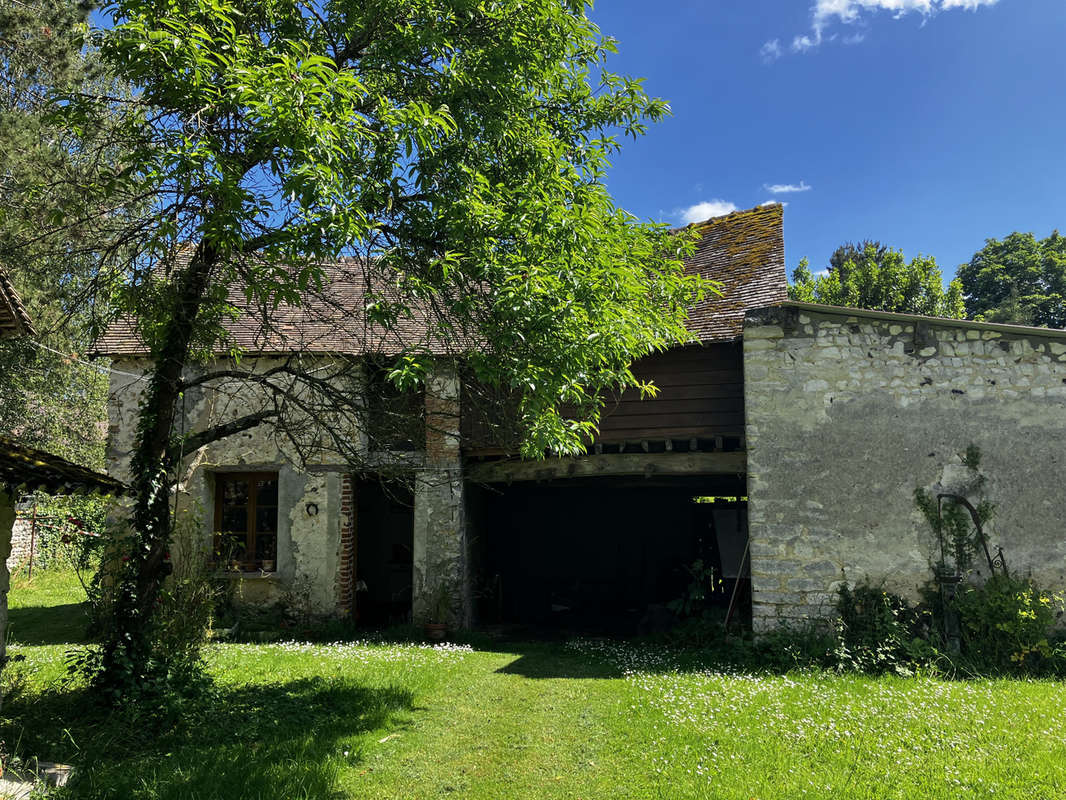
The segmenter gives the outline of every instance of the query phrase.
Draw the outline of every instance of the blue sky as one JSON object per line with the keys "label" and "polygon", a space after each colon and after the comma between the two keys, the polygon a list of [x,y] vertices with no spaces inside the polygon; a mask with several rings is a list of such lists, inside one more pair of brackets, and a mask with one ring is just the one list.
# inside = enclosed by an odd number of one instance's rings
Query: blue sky
{"label": "blue sky", "polygon": [[[718,202],[744,209],[772,199],[785,202],[786,257],[789,273],[803,255],[819,270],[839,243],[871,238],[901,249],[910,257],[920,252],[935,256],[947,277],[990,237],[1002,237],[1014,230],[1032,231],[1042,237],[1066,225],[1066,0],[660,0],[599,0],[591,15],[603,32],[620,39],[620,52],[608,65],[616,72],[645,77],[647,92],[670,101],[674,115],[639,140],[626,142],[609,175],[609,186],[618,204],[641,217],[677,223],[718,208],[698,204]],[[805,190],[772,193],[772,186]]]}

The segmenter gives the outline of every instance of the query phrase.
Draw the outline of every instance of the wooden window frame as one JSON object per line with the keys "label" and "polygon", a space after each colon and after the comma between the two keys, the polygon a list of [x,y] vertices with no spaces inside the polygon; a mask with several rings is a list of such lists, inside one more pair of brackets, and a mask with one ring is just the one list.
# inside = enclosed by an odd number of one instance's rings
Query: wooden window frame
{"label": "wooden window frame", "polygon": [[[224,505],[224,483],[241,481],[247,484],[248,489],[246,510],[245,551],[244,559],[239,562],[224,565],[231,568],[238,564],[241,572],[267,572],[272,573],[277,571],[277,552],[280,511],[280,492],[275,510],[273,559],[260,559],[256,557],[257,517],[257,493],[254,485],[259,481],[274,481],[277,485],[279,481],[279,473],[275,471],[253,471],[229,472],[215,472],[214,520],[212,553],[215,560],[221,559],[223,555],[221,549],[223,534],[236,534],[240,531],[222,531],[222,517]],[[264,561],[274,561],[271,569],[265,569]]]}

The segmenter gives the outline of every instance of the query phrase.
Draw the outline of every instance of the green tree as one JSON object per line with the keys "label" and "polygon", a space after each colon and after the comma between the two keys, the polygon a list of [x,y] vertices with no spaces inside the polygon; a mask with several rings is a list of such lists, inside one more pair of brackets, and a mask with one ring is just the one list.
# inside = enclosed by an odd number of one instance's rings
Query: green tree
{"label": "green tree", "polygon": [[[222,349],[238,352],[223,323],[239,313],[228,293],[241,286],[248,307],[268,310],[300,301],[322,289],[327,277],[322,264],[344,255],[357,257],[374,299],[363,322],[386,332],[417,315],[424,335],[397,361],[388,378],[399,388],[418,387],[443,349],[465,357],[475,380],[518,395],[525,454],[582,451],[608,388],[638,384],[629,367],[633,358],[686,338],[685,311],[705,287],[682,272],[691,239],[636,220],[613,204],[603,183],[620,135],[638,136],[669,107],[644,93],[640,81],[613,75],[603,65],[616,46],[588,20],[585,0],[335,0],[331,2],[204,0],[123,0],[110,6],[114,26],[98,34],[103,63],[138,90],[131,100],[84,92],[63,98],[55,111],[74,132],[116,115],[131,155],[84,188],[90,196],[111,198],[134,250],[100,253],[95,281],[117,312],[130,314],[154,364],[145,381],[131,470],[134,494],[131,523],[138,541],[120,579],[113,626],[104,645],[98,687],[115,695],[147,681],[154,662],[148,628],[159,589],[167,541],[170,491],[181,450],[279,418],[280,407],[264,409],[183,439],[174,430],[182,392],[212,379],[188,376],[187,367]],[[323,386],[305,373],[289,374],[309,391],[258,381],[298,405]]]}
{"label": "green tree", "polygon": [[807,259],[802,259],[793,274],[788,296],[794,300],[857,308],[955,318],[964,318],[961,283],[954,279],[945,291],[941,272],[934,258],[919,255],[907,263],[901,251],[891,249],[878,242],[866,241],[858,245],[846,244],[834,251],[827,271],[820,275],[812,274]]}
{"label": "green tree", "polygon": [[1039,240],[1031,233],[1014,232],[1002,240],[988,239],[984,247],[975,254],[969,263],[960,266],[958,271],[969,316],[979,320],[1059,328],[1066,327],[1066,238],[1055,231],[1046,238]]}
{"label": "green tree", "polygon": [[[88,17],[92,4],[78,0],[8,0],[0,3],[0,139],[5,145],[0,151],[0,261],[32,314],[40,341],[6,341],[0,344],[0,367],[5,375],[0,385],[0,433],[91,467],[102,468],[105,425],[106,364],[86,365],[80,358],[90,344],[90,329],[96,305],[86,302],[94,274],[93,252],[113,246],[104,226],[88,220],[103,217],[100,207],[86,202],[85,183],[101,170],[99,157],[118,153],[120,145],[98,146],[107,140],[111,117],[103,116],[80,132],[80,147],[71,147],[75,140],[50,114],[54,94],[107,90],[117,91],[93,49],[87,46]],[[42,220],[52,219],[67,213],[62,236],[42,237]]]}

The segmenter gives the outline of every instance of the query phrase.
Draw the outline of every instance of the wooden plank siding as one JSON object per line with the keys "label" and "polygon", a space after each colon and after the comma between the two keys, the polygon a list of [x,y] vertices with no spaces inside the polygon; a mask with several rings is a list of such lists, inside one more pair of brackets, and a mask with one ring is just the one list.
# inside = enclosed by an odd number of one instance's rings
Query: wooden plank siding
{"label": "wooden plank siding", "polygon": [[660,389],[656,397],[642,400],[637,390],[627,390],[615,403],[608,403],[600,427],[599,443],[615,443],[627,441],[743,436],[744,430],[742,358],[740,344],[733,342],[677,348],[645,358],[634,364],[634,374],[639,378],[653,383]]}
{"label": "wooden plank siding", "polygon": [[[740,342],[718,342],[678,348],[644,358],[634,364],[634,374],[640,379],[654,383],[659,390],[655,397],[642,399],[638,390],[629,390],[607,402],[601,422],[600,434],[593,444],[612,444],[643,440],[694,439],[744,436],[742,355]],[[504,423],[499,409],[488,409],[467,395],[463,404],[462,429],[464,453],[471,456],[513,454],[516,446],[510,426]]]}

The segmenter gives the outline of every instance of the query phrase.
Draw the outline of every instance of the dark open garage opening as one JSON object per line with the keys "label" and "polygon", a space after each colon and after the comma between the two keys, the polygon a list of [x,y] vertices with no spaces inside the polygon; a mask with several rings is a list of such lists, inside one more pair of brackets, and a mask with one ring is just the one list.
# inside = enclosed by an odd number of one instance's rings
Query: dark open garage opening
{"label": "dark open garage opening", "polygon": [[385,481],[370,477],[357,482],[355,488],[356,508],[356,567],[355,618],[360,625],[377,626],[401,624],[410,621],[412,601],[413,527],[413,495],[409,486],[399,481]]}
{"label": "dark open garage opening", "polygon": [[667,604],[683,596],[693,580],[688,569],[699,559],[723,578],[710,600],[724,618],[729,601],[735,597],[734,621],[750,621],[750,583],[745,555],[747,544],[747,514],[743,476],[660,480],[601,479],[468,487],[468,522],[473,535],[476,611],[480,625],[512,624],[557,631],[599,633],[627,636],[658,632],[675,620]]}

